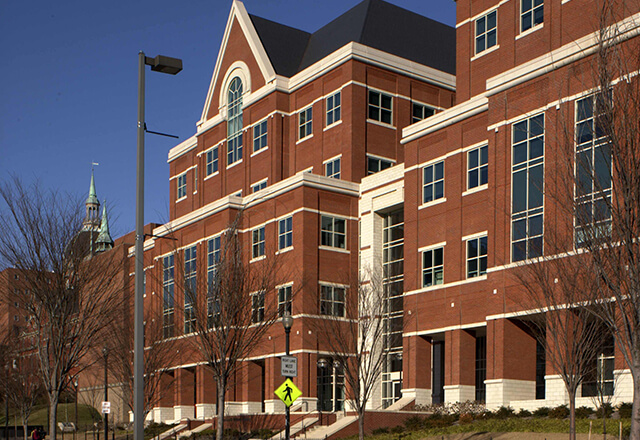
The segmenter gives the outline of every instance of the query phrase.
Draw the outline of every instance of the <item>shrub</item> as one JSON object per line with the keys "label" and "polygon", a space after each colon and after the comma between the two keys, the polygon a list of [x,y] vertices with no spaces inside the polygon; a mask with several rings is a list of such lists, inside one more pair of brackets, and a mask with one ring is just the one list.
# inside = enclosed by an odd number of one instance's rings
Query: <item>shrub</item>
{"label": "shrub", "polygon": [[517,414],[518,417],[522,418],[531,417],[532,415],[533,414],[529,411],[525,409],[520,409],[518,413]]}
{"label": "shrub", "polygon": [[413,431],[422,429],[424,425],[424,417],[418,416],[413,416],[404,420],[404,426],[405,426],[407,430]]}
{"label": "shrub", "polygon": [[391,433],[394,434],[399,434],[403,433],[405,429],[404,428],[402,425],[399,425],[392,428],[391,429]]}
{"label": "shrub", "polygon": [[618,411],[621,418],[631,418],[632,404],[633,403],[621,403],[618,407]]}
{"label": "shrub", "polygon": [[605,418],[606,418],[610,417],[613,412],[613,407],[610,402],[605,402],[601,407],[597,408],[596,413],[597,417],[602,417],[603,411],[603,407],[604,409],[604,414]]}
{"label": "shrub", "polygon": [[550,408],[546,407],[541,407],[534,410],[533,415],[534,417],[538,417],[540,418],[549,416]]}
{"label": "shrub", "polygon": [[594,413],[594,409],[590,407],[582,406],[577,408],[576,408],[575,412],[576,418],[583,419],[587,418]]}
{"label": "shrub", "polygon": [[570,412],[567,406],[568,405],[560,405],[551,409],[549,412],[548,416],[551,418],[559,419],[563,419],[568,417]]}
{"label": "shrub", "polygon": [[494,413],[494,416],[499,419],[505,419],[510,417],[514,415],[514,410],[510,407],[501,406],[501,407],[497,409]]}
{"label": "shrub", "polygon": [[377,428],[372,431],[373,435],[388,434],[389,432],[389,431],[388,427],[379,427],[381,428]]}
{"label": "shrub", "polygon": [[462,425],[469,424],[473,422],[473,417],[472,415],[467,413],[462,413],[464,414],[460,414],[459,419],[459,423]]}

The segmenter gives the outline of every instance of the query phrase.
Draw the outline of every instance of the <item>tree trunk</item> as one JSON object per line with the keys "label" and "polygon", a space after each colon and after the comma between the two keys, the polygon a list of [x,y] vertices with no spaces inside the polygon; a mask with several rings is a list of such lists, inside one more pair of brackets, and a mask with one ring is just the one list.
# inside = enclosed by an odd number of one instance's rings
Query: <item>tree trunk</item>
{"label": "tree trunk", "polygon": [[365,415],[365,411],[364,407],[363,407],[358,406],[358,422],[359,436],[359,440],[364,440],[364,427]]}
{"label": "tree trunk", "polygon": [[640,377],[637,376],[640,374],[640,368],[635,368],[637,374],[632,374],[633,382],[633,400],[631,417],[630,440],[640,440]]}
{"label": "tree trunk", "polygon": [[223,440],[224,428],[224,417],[225,401],[226,381],[224,378],[220,378],[217,382],[217,423],[216,440]]}
{"label": "tree trunk", "polygon": [[569,440],[576,440],[576,424],[575,411],[576,389],[568,389],[569,405],[570,415],[569,413],[570,425],[570,431]]}
{"label": "tree trunk", "polygon": [[48,434],[49,440],[56,440],[57,434],[56,430],[57,420],[57,409],[59,401],[59,393],[56,391],[52,391],[54,392],[49,393],[49,398],[50,402],[49,409],[49,430]]}
{"label": "tree trunk", "polygon": [[27,431],[28,427],[28,423],[23,420],[23,432],[24,440],[27,440],[28,438],[28,433]]}

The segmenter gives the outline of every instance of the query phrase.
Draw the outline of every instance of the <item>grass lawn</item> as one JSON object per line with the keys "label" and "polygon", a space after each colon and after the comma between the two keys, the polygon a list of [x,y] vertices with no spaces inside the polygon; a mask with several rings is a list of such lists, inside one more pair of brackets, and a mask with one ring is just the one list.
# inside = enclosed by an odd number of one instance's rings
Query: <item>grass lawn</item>
{"label": "grass lawn", "polygon": [[[79,430],[83,430],[93,426],[93,423],[101,418],[99,413],[93,407],[86,405],[78,404],[78,420]],[[35,407],[29,419],[29,425],[43,425],[47,430],[48,410],[48,406],[43,404]],[[57,417],[58,422],[75,422],[75,403],[58,404]],[[19,415],[14,419],[14,413],[9,407],[9,426],[14,426],[15,422],[19,426],[21,426],[21,420]],[[2,414],[0,416],[0,426],[4,426],[5,420],[4,408],[0,408]]]}

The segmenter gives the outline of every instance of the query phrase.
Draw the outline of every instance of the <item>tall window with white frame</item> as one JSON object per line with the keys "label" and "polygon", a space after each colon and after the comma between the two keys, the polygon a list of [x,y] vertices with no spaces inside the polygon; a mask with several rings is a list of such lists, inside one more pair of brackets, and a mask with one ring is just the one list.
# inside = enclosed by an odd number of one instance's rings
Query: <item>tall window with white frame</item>
{"label": "tall window with white frame", "polygon": [[323,315],[339,317],[343,317],[345,312],[345,294],[346,290],[344,286],[324,285],[320,284],[320,314]]}
{"label": "tall window with white frame", "polygon": [[339,91],[326,98],[326,125],[329,126],[341,120],[341,92]]}
{"label": "tall window with white frame", "polygon": [[435,109],[426,105],[414,102],[412,105],[412,123],[415,123],[425,119],[435,114]]}
{"label": "tall window with white frame", "polygon": [[219,165],[218,162],[218,146],[207,151],[206,156],[206,175],[208,176],[218,172]]}
{"label": "tall window with white frame", "polygon": [[194,332],[196,329],[196,316],[194,306],[197,300],[196,264],[197,258],[197,246],[193,245],[184,250],[184,333],[187,334]]}
{"label": "tall window with white frame", "polygon": [[324,246],[345,249],[346,247],[346,220],[330,216],[322,215],[321,218],[321,245]]}
{"label": "tall window with white frame", "polygon": [[386,169],[392,167],[395,163],[391,160],[378,157],[367,155],[367,175],[370,175]]}
{"label": "tall window with white frame", "polygon": [[401,397],[402,377],[403,321],[404,260],[404,213],[401,209],[384,215],[382,236],[383,250],[383,283],[385,304],[383,341],[386,359],[383,366],[382,383],[382,399],[383,407],[388,407]]}
{"label": "tall window with white frame", "polygon": [[256,323],[264,321],[265,311],[265,292],[257,292],[252,294],[251,293],[252,305],[252,323]]}
{"label": "tall window with white frame", "polygon": [[325,163],[325,176],[332,178],[339,179],[341,178],[341,158],[339,157],[329,161]]}
{"label": "tall window with white frame", "polygon": [[544,0],[521,0],[521,14],[520,18],[521,28],[521,33],[528,30],[543,23],[544,17]]}
{"label": "tall window with white frame", "polygon": [[423,203],[428,203],[444,197],[444,161],[441,161],[423,168]]}
{"label": "tall window with white frame", "polygon": [[467,154],[467,189],[471,189],[488,184],[488,147],[487,145],[470,150]]}
{"label": "tall window with white frame", "polygon": [[311,106],[303,110],[298,113],[299,140],[300,140],[312,135],[313,123],[313,110]]}
{"label": "tall window with white frame", "polygon": [[283,219],[279,220],[278,225],[278,241],[280,250],[288,248],[293,245],[292,240],[292,215]]}
{"label": "tall window with white frame", "polygon": [[163,339],[174,337],[174,304],[175,296],[174,273],[174,255],[170,255],[163,258]]}
{"label": "tall window with white frame", "polygon": [[393,96],[373,90],[368,90],[368,119],[381,122],[386,124],[393,125],[393,120],[392,116],[393,110]]}
{"label": "tall window with white frame", "polygon": [[484,275],[487,273],[487,236],[478,237],[467,240],[467,271],[466,269],[467,278],[472,278]]}
{"label": "tall window with white frame", "polygon": [[180,174],[177,179],[177,200],[179,200],[186,197],[187,193],[187,172]]}
{"label": "tall window with white frame", "polygon": [[280,287],[278,289],[278,312],[279,316],[283,316],[286,311],[292,314],[292,285]]}
{"label": "tall window with white frame", "polygon": [[227,111],[227,165],[230,165],[242,159],[243,133],[243,120],[242,101],[243,87],[241,79],[236,76],[231,82],[228,90]]}
{"label": "tall window with white frame", "polygon": [[577,248],[583,247],[590,242],[594,242],[610,236],[612,219],[610,207],[612,202],[612,166],[611,149],[608,135],[606,134],[608,106],[611,100],[609,93],[589,96],[576,102],[576,144],[575,223],[575,244]]}
{"label": "tall window with white frame", "polygon": [[543,229],[544,153],[544,114],[539,114],[513,124],[512,171],[512,232],[512,261],[520,261],[541,256],[543,252]]}
{"label": "tall window with white frame", "polygon": [[479,54],[492,47],[497,45],[497,10],[495,10],[475,20],[475,53]]}
{"label": "tall window with white frame", "polygon": [[267,121],[266,119],[256,124],[253,128],[253,153],[263,149],[267,147]]}
{"label": "tall window with white frame", "polygon": [[221,237],[217,236],[208,240],[207,243],[207,326],[210,329],[219,324],[220,312],[220,305],[216,286],[217,280],[217,276],[216,269],[221,257]]}
{"label": "tall window with white frame", "polygon": [[422,266],[422,286],[426,287],[443,284],[444,261],[443,256],[444,248],[442,247],[435,248],[423,251],[422,256],[423,263]]}
{"label": "tall window with white frame", "polygon": [[254,259],[265,255],[265,226],[257,228],[252,231],[252,258]]}

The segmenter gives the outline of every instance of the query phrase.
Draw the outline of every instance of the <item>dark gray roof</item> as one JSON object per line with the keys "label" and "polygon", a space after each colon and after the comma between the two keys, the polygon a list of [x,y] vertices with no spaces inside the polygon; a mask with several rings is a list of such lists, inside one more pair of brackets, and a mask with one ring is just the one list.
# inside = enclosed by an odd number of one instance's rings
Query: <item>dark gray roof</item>
{"label": "dark gray roof", "polygon": [[350,42],[356,42],[455,75],[455,29],[449,26],[381,0],[365,0],[312,34],[259,17],[250,15],[252,21],[277,74],[290,77],[342,47]]}

